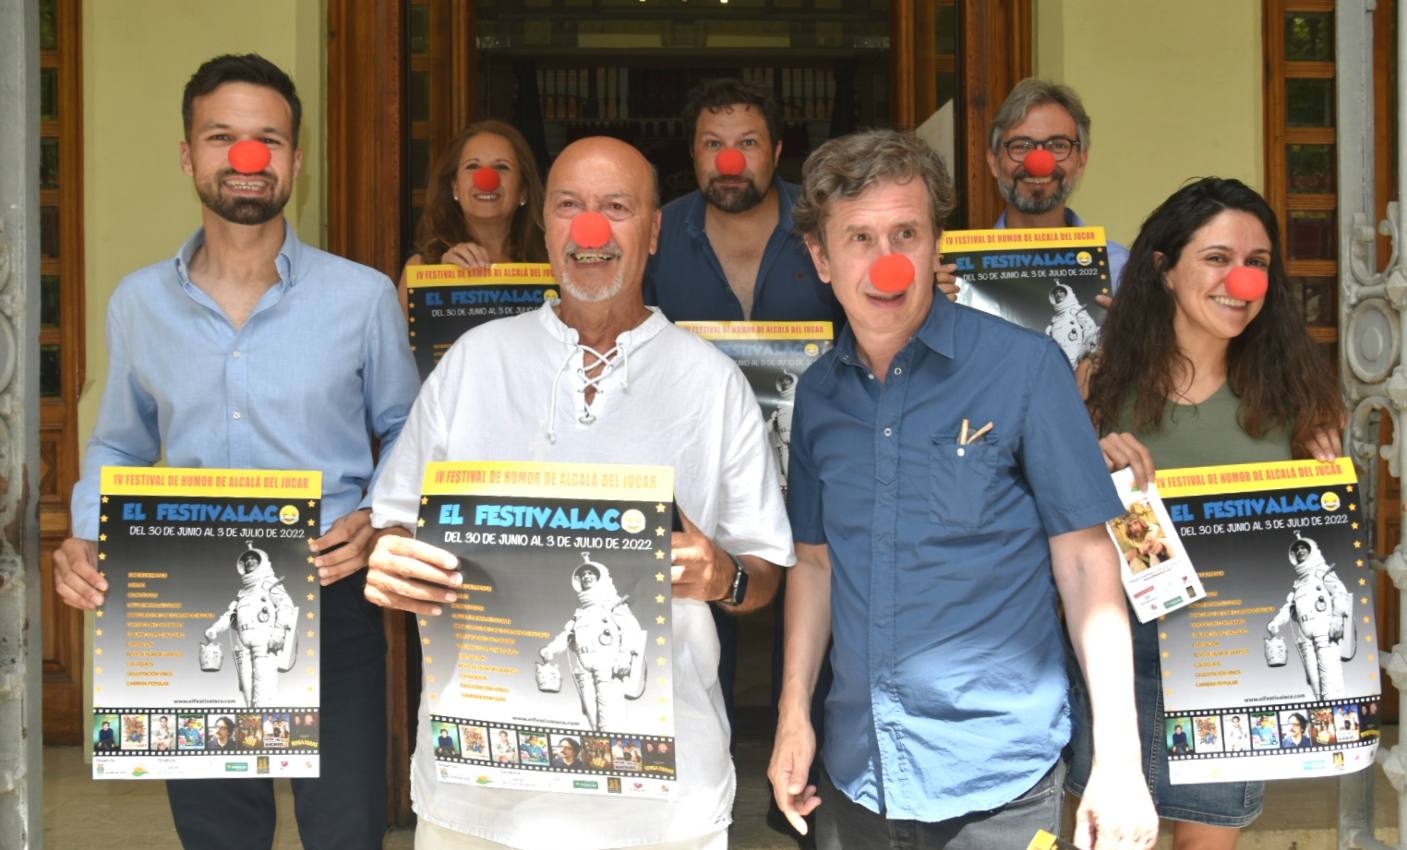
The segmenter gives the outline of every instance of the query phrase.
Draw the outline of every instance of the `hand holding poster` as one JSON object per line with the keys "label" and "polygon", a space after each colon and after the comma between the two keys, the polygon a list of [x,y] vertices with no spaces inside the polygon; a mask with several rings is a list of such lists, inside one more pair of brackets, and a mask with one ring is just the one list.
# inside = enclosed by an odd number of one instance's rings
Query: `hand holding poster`
{"label": "hand holding poster", "polygon": [[1341,458],[1330,465],[1311,460],[1159,471],[1157,483],[1179,535],[1205,583],[1207,598],[1162,620],[1159,629],[1170,778],[1173,784],[1335,775],[1371,766],[1377,746],[1380,689],[1372,585],[1351,462]]}
{"label": "hand holding poster", "polygon": [[308,543],[319,535],[321,472],[303,471],[104,467],[98,560],[111,588],[96,614],[93,666],[94,778],[185,778],[258,776],[318,776],[320,590]]}
{"label": "hand holding poster", "polygon": [[1106,312],[1094,298],[1112,293],[1106,238],[1103,227],[1082,226],[1038,229],[948,230],[942,234],[941,249],[943,263],[956,263],[959,286],[958,302],[1048,335],[1057,342],[1072,366],[1098,348],[1099,330]]}
{"label": "hand holding poster", "polygon": [[486,271],[480,272],[449,264],[408,266],[406,270],[410,343],[422,382],[428,376],[445,352],[466,331],[493,319],[514,315],[536,309],[547,299],[557,297],[556,282],[547,263],[506,263],[493,265]]}
{"label": "hand holding poster", "polygon": [[429,703],[431,746],[443,781],[516,789],[669,798],[675,794],[670,532],[673,525],[673,472],[672,468],[546,463],[432,463],[426,468],[417,538],[459,555],[462,581],[459,597],[441,616],[420,618],[426,697]]}
{"label": "hand holding poster", "polygon": [[832,347],[834,332],[830,321],[791,322],[733,322],[678,322],[678,326],[712,342],[737,363],[748,380],[761,407],[769,443],[773,450],[784,491],[787,481],[792,415],[797,385],[801,375],[817,359]]}

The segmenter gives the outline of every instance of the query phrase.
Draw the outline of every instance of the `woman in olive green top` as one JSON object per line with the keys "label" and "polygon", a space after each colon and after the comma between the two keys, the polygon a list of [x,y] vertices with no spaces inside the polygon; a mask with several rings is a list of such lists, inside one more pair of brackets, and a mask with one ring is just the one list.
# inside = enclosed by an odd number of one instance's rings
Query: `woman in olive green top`
{"label": "woman in olive green top", "polygon": [[[1151,479],[1154,469],[1279,460],[1313,456],[1327,461],[1338,455],[1343,406],[1331,371],[1314,346],[1297,311],[1281,254],[1278,222],[1262,197],[1239,181],[1205,178],[1181,188],[1148,217],[1131,249],[1118,292],[1102,330],[1102,346],[1095,362],[1082,364],[1081,383],[1111,471],[1132,466],[1138,484]],[[1231,850],[1241,828],[1253,821],[1261,809],[1262,782],[1169,785],[1165,735],[1159,727],[1161,680],[1155,622],[1134,626],[1134,658],[1139,722],[1151,792],[1161,817],[1174,821],[1174,850]],[[1081,794],[1089,769],[1088,711],[1076,694],[1075,755],[1068,784],[1073,793]],[[1228,293],[1227,275],[1240,265],[1262,270],[1269,278],[1264,296],[1245,301]]]}

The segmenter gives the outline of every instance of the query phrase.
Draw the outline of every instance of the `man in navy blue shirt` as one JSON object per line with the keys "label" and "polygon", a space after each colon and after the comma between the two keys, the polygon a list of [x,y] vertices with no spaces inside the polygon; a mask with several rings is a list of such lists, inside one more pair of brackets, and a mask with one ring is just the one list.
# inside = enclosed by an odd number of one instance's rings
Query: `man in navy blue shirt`
{"label": "man in navy blue shirt", "polygon": [[684,114],[699,189],[664,206],[658,250],[647,266],[644,287],[646,303],[659,306],[671,321],[771,320],[844,322],[843,312],[830,291],[818,278],[801,239],[793,231],[792,209],[799,188],[778,178],[775,173],[781,154],[781,124],[776,103],[767,88],[729,78],[705,82],[691,92]]}
{"label": "man in navy blue shirt", "polygon": [[[819,807],[819,848],[920,846],[966,850],[1023,846],[1039,828],[1054,832],[1059,825],[1061,754],[1071,732],[1065,653],[1058,610],[1061,605],[1094,702],[1098,793],[1084,796],[1077,818],[1076,844],[1099,850],[1144,850],[1157,838],[1157,820],[1139,767],[1129,631],[1115,551],[1102,523],[1122,512],[1066,359],[1049,338],[934,296],[931,278],[953,189],[938,155],[910,133],[876,129],[829,141],[809,157],[796,219],[819,271],[845,308],[849,323],[835,346],[801,377],[793,423],[789,505],[799,562],[788,582],[785,675],[770,775],[779,807],[804,832],[802,817]],[[820,792],[805,782],[817,749],[809,718],[812,689],[829,637],[834,679],[827,701]]]}

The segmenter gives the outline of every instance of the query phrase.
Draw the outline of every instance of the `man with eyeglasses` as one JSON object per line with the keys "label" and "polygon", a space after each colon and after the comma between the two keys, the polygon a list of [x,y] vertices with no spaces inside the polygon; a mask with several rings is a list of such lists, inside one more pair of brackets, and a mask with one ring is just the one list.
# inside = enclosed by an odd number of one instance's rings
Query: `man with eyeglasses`
{"label": "man with eyeglasses", "polygon": [[[1084,226],[1085,222],[1066,204],[1086,166],[1089,154],[1091,120],[1076,92],[1069,87],[1031,77],[1018,82],[999,109],[990,131],[987,162],[1007,206],[994,228],[1044,228]],[[1042,178],[1029,174],[1025,165],[1026,157],[1037,148],[1050,152],[1055,160],[1054,172]],[[1107,247],[1111,281],[1116,288],[1129,253],[1127,247],[1109,240]],[[956,266],[943,266],[939,282],[948,282]],[[1099,295],[1096,300],[1103,306],[1109,307],[1109,296]]]}

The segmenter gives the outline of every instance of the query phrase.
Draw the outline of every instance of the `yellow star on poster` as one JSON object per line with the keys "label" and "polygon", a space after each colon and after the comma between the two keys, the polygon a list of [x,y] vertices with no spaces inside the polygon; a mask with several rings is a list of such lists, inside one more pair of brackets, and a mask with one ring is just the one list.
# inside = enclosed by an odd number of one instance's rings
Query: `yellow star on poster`
{"label": "yellow star on poster", "polygon": [[1361,548],[1362,544],[1361,541],[1355,540],[1354,543],[1354,548],[1356,549]]}
{"label": "yellow star on poster", "polygon": [[1370,622],[1371,621],[1369,616],[1364,616],[1362,621],[1366,624]]}
{"label": "yellow star on poster", "polygon": [[666,642],[666,638],[663,636],[659,636],[656,640],[657,645],[663,646]]}
{"label": "yellow star on poster", "polygon": [[311,584],[315,580],[313,575],[309,574],[308,576],[307,574],[306,581]]}
{"label": "yellow star on poster", "polygon": [[94,649],[95,655],[102,655],[104,650],[100,647]]}
{"label": "yellow star on poster", "polygon": [[412,331],[408,332],[410,337],[414,337],[416,336],[416,332],[412,330]]}
{"label": "yellow star on poster", "polygon": [[662,625],[666,623],[666,618],[662,615],[656,617],[656,624]]}
{"label": "yellow star on poster", "polygon": [[316,501],[311,499],[307,501],[307,506],[311,508],[316,506]]}
{"label": "yellow star on poster", "polygon": [[1364,636],[1364,642],[1370,643],[1373,641],[1373,637],[1370,633]]}
{"label": "yellow star on poster", "polygon": [[427,674],[426,678],[428,682],[433,683],[437,680],[435,678],[433,675],[429,675]]}
{"label": "yellow star on poster", "polygon": [[308,630],[306,633],[306,637],[312,639],[315,635],[315,634],[313,630]]}
{"label": "yellow star on poster", "polygon": [[1354,530],[1358,530],[1359,526],[1360,525],[1356,522],[1352,522],[1350,527]]}
{"label": "yellow star on poster", "polygon": [[427,664],[433,663],[433,659],[430,655],[425,655],[423,661]]}
{"label": "yellow star on poster", "polygon": [[665,597],[662,595],[658,595],[654,598],[657,604],[663,604],[665,601]]}
{"label": "yellow star on poster", "polygon": [[314,650],[310,649],[306,650],[306,655],[309,657],[313,657],[315,654]]}
{"label": "yellow star on poster", "polygon": [[663,656],[657,657],[657,666],[665,666],[667,662]]}
{"label": "yellow star on poster", "polygon": [[1352,493],[1354,490],[1354,486],[1352,485],[1348,485],[1345,489],[1347,493]]}
{"label": "yellow star on poster", "polygon": [[1171,678],[1172,674],[1171,671],[1164,671],[1164,678]]}
{"label": "yellow star on poster", "polygon": [[1351,503],[1349,506],[1349,510],[1352,511],[1356,511],[1357,507],[1355,503]]}
{"label": "yellow star on poster", "polygon": [[99,618],[105,617],[104,616],[104,611],[100,609],[95,612],[95,616]]}
{"label": "yellow star on poster", "polygon": [[1165,651],[1163,652],[1162,653],[1162,658],[1166,659],[1170,657],[1170,653],[1166,651]]}
{"label": "yellow star on poster", "polygon": [[425,518],[419,518],[417,522],[417,527],[424,527],[426,523]]}
{"label": "yellow star on poster", "polygon": [[312,694],[315,690],[315,686],[311,685],[307,687],[307,692]]}
{"label": "yellow star on poster", "polygon": [[658,684],[662,686],[667,685],[668,681],[666,677],[661,676],[657,679]]}
{"label": "yellow star on poster", "polygon": [[107,535],[104,533],[100,533],[99,537],[99,541],[104,543],[107,539]]}
{"label": "yellow star on poster", "polygon": [[307,556],[307,563],[311,563],[310,564],[315,562],[315,560],[314,556],[309,555],[311,556]]}
{"label": "yellow star on poster", "polygon": [[657,513],[665,513],[666,506],[662,503],[656,504],[656,508]]}
{"label": "yellow star on poster", "polygon": [[1367,661],[1371,663],[1375,661],[1375,657],[1371,654],[1368,655]]}
{"label": "yellow star on poster", "polygon": [[657,527],[655,530],[656,535],[662,537],[666,530],[662,527]]}
{"label": "yellow star on poster", "polygon": [[307,525],[309,526],[313,526],[314,524],[314,519],[310,518],[309,520],[308,518]]}
{"label": "yellow star on poster", "polygon": [[306,599],[309,601],[313,601],[315,599],[315,595],[311,592],[306,595]]}
{"label": "yellow star on poster", "polygon": [[1358,581],[1360,585],[1361,586],[1362,586],[1366,585],[1366,579],[1362,578],[1361,577]]}
{"label": "yellow star on poster", "polygon": [[663,723],[668,723],[669,719],[670,718],[666,715],[661,715],[660,718],[660,722]]}
{"label": "yellow star on poster", "polygon": [[419,625],[422,627],[428,627],[428,620],[423,618],[419,620]]}
{"label": "yellow star on poster", "polygon": [[656,550],[655,554],[656,560],[663,560],[665,556],[663,550]]}
{"label": "yellow star on poster", "polygon": [[102,522],[106,522],[108,521],[108,517],[104,514],[105,515],[100,515],[100,521]]}
{"label": "yellow star on poster", "polygon": [[103,672],[103,668],[101,667],[96,667],[94,672],[97,674],[102,674]]}
{"label": "yellow star on poster", "polygon": [[309,611],[306,616],[308,620],[313,620],[315,617],[314,612]]}
{"label": "yellow star on poster", "polygon": [[100,552],[98,556],[99,560],[105,560],[107,556],[108,555],[104,552]]}
{"label": "yellow star on poster", "polygon": [[428,505],[428,497],[422,497],[420,501],[421,505]]}
{"label": "yellow star on poster", "polygon": [[95,692],[100,692],[104,689],[99,685],[94,688]]}
{"label": "yellow star on poster", "polygon": [[1361,604],[1366,605],[1367,605],[1369,601],[1367,597],[1366,596],[1361,598]]}
{"label": "yellow star on poster", "polygon": [[1365,562],[1361,559],[1355,561],[1357,567],[1363,567]]}
{"label": "yellow star on poster", "polygon": [[101,501],[103,504],[107,504],[109,501],[109,497],[107,496],[102,496]]}
{"label": "yellow star on poster", "polygon": [[664,574],[661,572],[656,572],[655,577],[657,582],[664,582]]}
{"label": "yellow star on poster", "polygon": [[426,646],[430,645],[431,641],[429,638],[422,638],[422,644]]}
{"label": "yellow star on poster", "polygon": [[99,637],[103,636],[104,632],[101,628],[99,628],[95,630],[95,635]]}
{"label": "yellow star on poster", "polygon": [[668,697],[661,696],[658,701],[660,705],[668,705]]}

